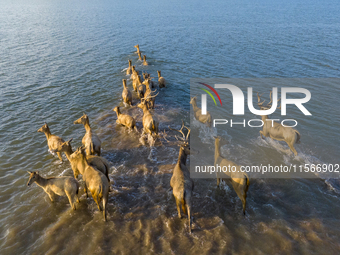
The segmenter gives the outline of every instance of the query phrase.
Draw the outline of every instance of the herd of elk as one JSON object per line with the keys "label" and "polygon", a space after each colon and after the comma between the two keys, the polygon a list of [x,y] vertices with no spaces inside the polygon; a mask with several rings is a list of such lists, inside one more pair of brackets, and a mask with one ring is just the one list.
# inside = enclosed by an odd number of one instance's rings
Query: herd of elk
{"label": "herd of elk", "polygon": [[[91,128],[88,116],[84,113],[74,124],[84,124],[85,134],[82,140],[83,145],[73,152],[71,144],[72,139],[65,142],[62,138],[51,134],[49,127],[46,123],[37,131],[45,133],[50,153],[56,153],[62,162],[61,152],[65,154],[71,165],[74,176],[54,177],[44,178],[37,172],[29,172],[30,176],[27,185],[35,183],[43,189],[54,202],[53,195],[68,196],[71,207],[76,210],[75,202],[79,203],[78,194],[79,184],[77,180],[80,173],[84,182],[84,190],[87,197],[89,191],[106,221],[107,217],[106,213],[110,186],[109,172],[110,164],[105,158],[101,157],[101,140]],[[194,183],[190,176],[190,172],[186,164],[187,158],[190,153],[189,137],[191,130],[182,122],[181,129],[168,128],[180,133],[182,137],[175,136],[180,143],[179,155],[170,180],[170,184],[177,208],[179,218],[182,218],[181,209],[188,217],[189,230],[191,234],[192,200]],[[155,86],[149,73],[143,73],[143,83],[138,72],[129,59],[129,66],[125,74],[131,75],[132,85],[141,102],[136,105],[144,111],[142,120],[143,128],[143,133],[158,136],[159,123],[153,112],[156,97],[159,93],[150,89]],[[220,142],[221,138],[217,136],[215,140],[215,151],[214,164],[223,167],[233,166],[238,170],[234,172],[216,172],[217,185],[219,188],[221,180],[230,182],[235,192],[242,202],[243,214],[245,214],[247,194],[250,182],[248,175],[240,170],[240,166],[222,156],[220,150]],[[265,121],[269,118],[265,115],[261,117],[264,125],[260,133],[261,137],[265,136],[280,141],[285,141],[296,156],[297,154],[293,144],[300,142],[300,135],[298,131],[290,127],[285,127],[278,123]],[[137,131],[136,120],[130,115],[121,113],[120,107],[116,106],[113,110],[117,115],[116,123]],[[201,109],[197,107],[196,97],[192,97],[190,101],[194,112],[194,117],[199,121],[211,127],[211,116],[208,111],[206,115],[202,115]],[[132,92],[128,89],[126,79],[123,79],[123,102],[132,107]],[[270,93],[270,101],[265,107],[258,93],[258,106],[263,110],[268,109],[272,103],[272,93]],[[161,72],[157,70],[159,89],[166,86],[165,79],[161,76]],[[140,45],[136,45],[137,53],[141,60]],[[143,65],[147,65],[145,54]],[[187,134],[183,133],[186,128]]]}

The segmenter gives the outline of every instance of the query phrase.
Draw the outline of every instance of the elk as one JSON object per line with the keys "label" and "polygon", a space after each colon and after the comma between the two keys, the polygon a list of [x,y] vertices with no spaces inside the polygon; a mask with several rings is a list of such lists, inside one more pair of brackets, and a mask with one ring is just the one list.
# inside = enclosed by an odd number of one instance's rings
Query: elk
{"label": "elk", "polygon": [[[109,175],[108,177],[110,167],[110,163],[104,158],[99,156],[90,155],[86,155],[87,162],[92,166],[94,167],[104,174],[107,178],[110,183]],[[73,140],[71,137],[71,139],[58,146],[58,148],[54,151],[59,152],[64,152],[66,156],[71,164],[71,168],[72,168],[74,174],[74,178],[77,179],[79,174],[83,174],[83,172],[79,170],[79,167],[77,166],[77,162],[72,162],[70,157],[73,153],[71,142]]]}
{"label": "elk", "polygon": [[26,186],[29,186],[34,183],[35,183],[45,191],[48,195],[51,201],[54,202],[54,194],[61,196],[67,196],[70,204],[74,211],[76,209],[75,202],[79,202],[78,195],[79,183],[75,178],[66,176],[60,177],[52,177],[44,178],[38,174],[40,172],[34,172],[26,171],[30,176]]}
{"label": "elk", "polygon": [[127,88],[126,81],[126,79],[121,80],[123,81],[123,90],[122,94],[123,102],[131,106],[132,104],[132,95],[131,91]]}
{"label": "elk", "polygon": [[[37,132],[41,132],[45,134],[47,140],[47,144],[50,152],[52,153],[58,146],[64,142],[65,141],[61,138],[55,135],[51,134],[50,130],[46,122]],[[62,163],[62,157],[60,152],[57,152],[57,155],[58,157],[61,161]]]}
{"label": "elk", "polygon": [[[299,142],[301,137],[299,132],[295,129],[291,127],[286,127],[281,124],[276,122],[272,120],[271,121],[267,121],[268,117],[267,115],[261,115],[263,123],[263,128],[260,132],[259,130],[262,140],[265,137],[269,137],[275,140],[281,141],[285,141],[296,157],[298,153],[294,147],[295,142],[297,144],[301,143]],[[261,100],[259,93],[257,93],[258,101],[258,106],[260,106],[261,110],[266,110],[270,108],[272,103],[272,90],[270,93],[270,101],[266,106],[262,106],[265,101],[265,99],[262,103]],[[277,108],[280,110],[281,106]]]}
{"label": "elk", "polygon": [[[177,209],[179,218],[182,218],[180,207],[181,205],[183,213],[188,215],[189,231],[191,234],[191,222],[192,200],[192,194],[194,187],[194,181],[190,178],[190,174],[189,170],[186,165],[187,155],[191,154],[190,153],[190,148],[188,138],[190,134],[190,129],[184,125],[184,123],[182,120],[182,126],[180,130],[173,129],[169,127],[172,131],[173,130],[177,131],[181,133],[183,137],[178,137],[184,142],[180,146],[178,160],[175,167],[170,181],[170,185],[172,189],[176,202]],[[184,127],[189,131],[185,137],[183,130]]]}
{"label": "elk", "polygon": [[122,114],[120,111],[120,108],[117,106],[112,110],[116,112],[117,116],[117,118],[116,123],[120,124],[130,129],[137,129],[136,124],[136,122],[134,118],[133,117],[126,114]]}
{"label": "elk", "polygon": [[211,127],[211,116],[209,112],[207,111],[206,115],[202,115],[201,110],[197,105],[196,99],[196,95],[195,97],[192,97],[190,101],[190,104],[192,104],[194,113],[195,119],[202,123],[207,124],[208,127]]}
{"label": "elk", "polygon": [[149,76],[151,75],[147,73],[143,73],[143,80],[144,78],[143,84],[148,83],[149,83],[151,88],[155,88],[155,85],[153,81],[151,80],[154,78]]}
{"label": "elk", "polygon": [[134,46],[137,50],[136,52],[137,54],[140,53],[139,44],[138,44]]}
{"label": "elk", "polygon": [[[88,198],[88,190],[90,191],[92,196],[98,207],[99,211],[103,211],[104,221],[106,221],[106,208],[108,200],[109,188],[110,188],[108,180],[106,176],[88,163],[85,152],[84,147],[80,147],[70,156],[71,162],[76,162],[79,167],[79,170],[83,172],[83,179],[85,183],[84,190]],[[101,208],[100,204],[101,200],[103,204],[103,208]]]}
{"label": "elk", "polygon": [[137,92],[138,96],[140,99],[143,98],[144,98],[146,90],[146,86],[142,83],[141,78],[141,77],[142,76],[138,75],[138,80],[136,84],[137,88]]}
{"label": "elk", "polygon": [[[143,110],[143,133],[147,133],[151,135],[154,133],[157,135],[158,135],[158,126],[159,124],[157,120],[150,112],[148,106],[147,100],[151,98],[152,96],[147,97],[149,98],[144,98],[142,99],[140,104],[137,106]],[[158,95],[158,94],[154,96],[152,97],[154,97]]]}
{"label": "elk", "polygon": [[144,66],[148,66],[148,62],[146,60],[146,55],[143,55],[143,64]]}
{"label": "elk", "polygon": [[129,66],[126,71],[127,76],[128,75],[131,75],[132,73],[132,67],[131,60],[128,60]]}
{"label": "elk", "polygon": [[224,180],[226,183],[230,181],[235,192],[242,202],[243,208],[243,213],[245,216],[246,203],[247,193],[249,186],[249,178],[247,174],[243,172],[240,171],[240,166],[231,161],[228,160],[222,157],[220,151],[220,142],[221,138],[219,137],[214,137],[215,139],[215,160],[214,164],[216,167],[218,164],[221,168],[226,167],[230,166],[230,168],[235,167],[236,167],[236,171],[235,172],[229,171],[223,172],[226,176],[226,178],[222,178],[222,172],[216,171],[217,183],[217,187],[219,187],[220,181]]}
{"label": "elk", "polygon": [[140,52],[136,54],[138,54],[138,60],[143,60],[141,56],[141,53]]}
{"label": "elk", "polygon": [[82,140],[82,144],[85,146],[87,155],[92,155],[97,154],[99,157],[101,154],[101,141],[99,138],[91,128],[89,123],[89,119],[87,115],[84,113],[82,114],[84,115],[75,121],[74,120],[74,124],[83,124],[86,132]]}
{"label": "elk", "polygon": [[148,78],[148,79],[144,81],[145,86],[146,90],[145,91],[144,98],[146,98],[146,101],[148,105],[149,109],[154,109],[155,103],[155,98],[154,94],[156,90],[154,91],[151,90],[150,85],[150,78]]}
{"label": "elk", "polygon": [[138,75],[138,71],[136,71],[135,66],[132,66],[130,79],[134,80],[135,79],[136,79]]}
{"label": "elk", "polygon": [[158,75],[158,79],[159,87],[161,88],[166,87],[166,83],[165,78],[161,76],[161,71],[157,71]]}
{"label": "elk", "polygon": [[135,72],[132,79],[132,83],[134,91],[137,92],[138,87],[141,83],[142,85],[141,79],[138,78],[139,74],[138,70],[137,72],[136,70]]}

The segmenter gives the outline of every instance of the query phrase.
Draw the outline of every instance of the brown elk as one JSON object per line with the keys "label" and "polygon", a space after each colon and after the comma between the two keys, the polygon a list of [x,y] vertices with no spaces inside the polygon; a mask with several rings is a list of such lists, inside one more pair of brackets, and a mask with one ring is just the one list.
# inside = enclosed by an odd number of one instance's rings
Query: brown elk
{"label": "brown elk", "polygon": [[75,121],[74,120],[74,124],[83,124],[86,132],[82,140],[82,144],[85,146],[87,155],[92,155],[97,154],[99,157],[101,154],[101,141],[94,131],[91,129],[88,116],[84,113],[82,114],[84,115]]}
{"label": "brown elk", "polygon": [[137,50],[136,52],[137,54],[140,53],[139,44],[138,44],[134,46]]}
{"label": "brown elk", "polygon": [[157,71],[158,75],[158,79],[159,87],[161,88],[166,87],[166,83],[165,78],[161,76],[161,71]]}
{"label": "brown elk", "polygon": [[[142,99],[140,104],[137,106],[143,110],[143,133],[147,133],[151,135],[154,133],[154,134],[158,135],[158,126],[159,124],[157,120],[150,112],[148,106],[147,100],[151,98],[152,96],[147,97],[149,98],[144,98]],[[154,97],[158,95],[158,94],[154,96]]]}
{"label": "brown elk", "polygon": [[120,124],[130,129],[137,129],[136,127],[136,123],[135,119],[131,116],[126,114],[122,114],[120,111],[120,108],[117,106],[112,110],[116,112],[117,116],[117,118],[116,123]]}
{"label": "brown elk", "polygon": [[219,186],[221,180],[224,180],[226,183],[231,182],[233,188],[238,196],[242,202],[243,208],[243,213],[245,216],[246,203],[247,193],[249,186],[249,179],[248,175],[240,170],[240,166],[231,161],[228,160],[222,157],[220,151],[220,142],[221,138],[219,137],[214,137],[215,139],[215,159],[214,166],[220,166],[222,170],[224,168],[223,167],[227,169],[233,167],[235,167],[235,172],[229,171],[228,171],[221,173],[220,171],[216,171],[217,182],[217,186]]}
{"label": "brown elk", "polygon": [[[83,179],[85,183],[84,190],[87,197],[88,197],[88,190],[90,191],[92,196],[98,207],[99,211],[103,211],[104,222],[106,219],[106,209],[108,200],[109,188],[110,188],[108,180],[106,176],[102,173],[90,165],[88,163],[86,156],[84,147],[80,147],[70,156],[71,162],[76,162],[79,167],[79,170],[83,172]],[[100,207],[101,200],[103,204],[103,208]]]}
{"label": "brown elk", "polygon": [[[286,127],[281,124],[276,122],[272,120],[268,121],[268,116],[266,115],[262,115],[263,126],[263,130],[259,131],[262,139],[264,139],[264,136],[269,137],[275,140],[281,141],[285,141],[296,157],[297,153],[298,154],[294,146],[295,143],[300,143],[300,133],[295,129],[291,127]],[[270,101],[266,106],[262,106],[265,101],[261,102],[261,99],[259,93],[257,93],[258,101],[258,106],[260,106],[261,110],[266,110],[270,108],[272,103],[272,92],[270,92]],[[281,106],[277,108],[280,110]]]}
{"label": "brown elk", "polygon": [[[190,129],[184,125],[184,123],[182,120],[182,126],[180,130],[173,129],[169,127],[171,130],[175,130],[181,133],[183,137],[179,137],[182,141],[179,152],[178,160],[175,167],[170,181],[170,185],[172,189],[176,202],[177,209],[179,218],[182,218],[180,207],[182,207],[183,213],[188,215],[189,231],[191,234],[191,225],[192,203],[192,194],[194,187],[194,181],[190,178],[190,174],[189,170],[186,165],[187,156],[190,152],[189,140],[188,140],[190,133]],[[184,127],[189,131],[185,137],[183,130]]]}
{"label": "brown elk", "polygon": [[76,179],[72,177],[65,176],[61,177],[52,177],[44,178],[40,176],[38,172],[33,172],[27,171],[30,176],[26,186],[29,186],[34,183],[35,183],[45,191],[48,195],[51,201],[54,202],[54,194],[61,196],[67,196],[70,204],[74,211],[76,209],[75,202],[79,203],[78,194],[79,185]]}
{"label": "brown elk", "polygon": [[[86,155],[86,158],[89,164],[90,165],[94,167],[104,174],[107,178],[110,183],[109,174],[110,164],[105,158],[98,156],[90,155]],[[79,174],[83,175],[83,172],[79,170],[79,168],[77,165],[78,162],[72,162],[71,157],[70,157],[73,153],[71,142],[74,139],[70,139],[59,146],[55,151],[58,152],[64,152],[70,163],[74,174],[74,176],[77,180]]]}
{"label": "brown elk", "polygon": [[[45,135],[47,140],[47,144],[50,152],[52,153],[58,146],[64,142],[65,141],[61,138],[55,135],[51,134],[50,130],[46,122],[37,132],[43,132]],[[60,152],[57,152],[58,158],[63,162],[62,157]]]}
{"label": "brown elk", "polygon": [[193,97],[192,97],[190,101],[190,105],[191,103],[193,107],[194,115],[195,119],[202,123],[204,123],[211,127],[211,116],[209,112],[207,111],[206,115],[203,115],[200,108],[197,106],[196,97],[197,96]]}
{"label": "brown elk", "polygon": [[121,80],[123,81],[123,90],[122,94],[123,102],[131,106],[132,104],[132,95],[131,91],[127,88],[126,81],[126,79]]}
{"label": "brown elk", "polygon": [[148,62],[146,60],[146,55],[143,55],[143,64],[144,66],[148,66]]}
{"label": "brown elk", "polygon": [[127,76],[128,75],[131,75],[132,73],[132,67],[131,60],[128,60],[129,66],[126,71]]}

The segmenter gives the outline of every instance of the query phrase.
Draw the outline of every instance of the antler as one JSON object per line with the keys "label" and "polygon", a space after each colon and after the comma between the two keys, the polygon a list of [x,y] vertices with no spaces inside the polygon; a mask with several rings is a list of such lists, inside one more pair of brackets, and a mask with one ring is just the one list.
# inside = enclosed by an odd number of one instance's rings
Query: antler
{"label": "antler", "polygon": [[[177,140],[181,139],[182,141],[187,142],[188,142],[188,138],[190,134],[191,129],[190,129],[184,125],[184,121],[182,119],[182,125],[180,130],[174,129],[169,126],[168,126],[170,130],[176,131],[181,133],[183,137],[179,137],[175,136]],[[184,127],[188,130],[187,136],[186,137],[183,131],[182,131]]]}
{"label": "antler", "polygon": [[258,92],[257,91],[258,102],[258,106],[262,106],[265,101],[265,100],[261,103],[260,104],[261,98],[260,98],[263,94],[263,92],[260,96]]}

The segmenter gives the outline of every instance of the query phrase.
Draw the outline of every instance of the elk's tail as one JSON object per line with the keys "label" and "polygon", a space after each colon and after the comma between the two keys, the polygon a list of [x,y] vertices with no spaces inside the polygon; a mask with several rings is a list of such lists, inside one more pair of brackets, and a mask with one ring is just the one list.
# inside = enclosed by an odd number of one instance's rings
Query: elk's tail
{"label": "elk's tail", "polygon": [[295,132],[297,136],[296,142],[294,143],[299,144],[301,142],[300,139],[301,138],[300,134],[296,129]]}

